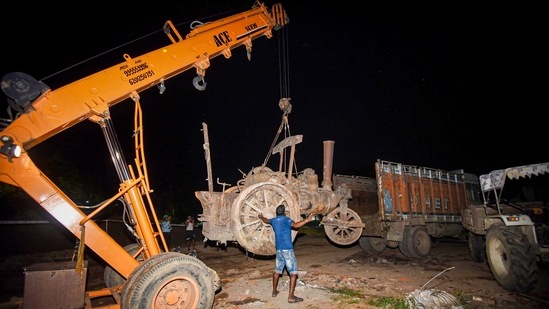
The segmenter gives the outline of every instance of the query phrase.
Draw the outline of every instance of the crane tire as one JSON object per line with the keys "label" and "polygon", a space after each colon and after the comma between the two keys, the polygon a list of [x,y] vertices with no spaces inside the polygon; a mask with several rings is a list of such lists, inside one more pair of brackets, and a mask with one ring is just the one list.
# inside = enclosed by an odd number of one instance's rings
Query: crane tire
{"label": "crane tire", "polygon": [[122,292],[121,303],[121,309],[127,309],[131,308],[142,309],[167,308],[173,307],[176,308],[187,308],[210,309],[213,307],[215,295],[214,283],[215,279],[211,277],[212,273],[204,263],[194,257],[176,252],[167,252],[156,255],[159,256],[153,263],[147,263],[146,269],[140,271],[136,271],[132,281],[128,281]]}
{"label": "crane tire", "polygon": [[[111,288],[122,284],[127,280],[111,267],[112,266],[107,265],[104,270],[104,283],[107,288]],[[132,243],[123,247],[129,254],[133,256],[140,248],[137,243]],[[138,261],[143,261],[143,256],[141,253],[137,258]]]}

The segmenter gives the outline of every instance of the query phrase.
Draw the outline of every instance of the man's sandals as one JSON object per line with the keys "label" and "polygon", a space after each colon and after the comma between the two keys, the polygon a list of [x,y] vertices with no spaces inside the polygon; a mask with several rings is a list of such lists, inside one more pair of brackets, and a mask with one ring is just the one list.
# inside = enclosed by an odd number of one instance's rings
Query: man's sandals
{"label": "man's sandals", "polygon": [[290,300],[289,298],[288,303],[296,303],[304,301],[302,300],[304,299],[296,296],[295,295],[293,300]]}
{"label": "man's sandals", "polygon": [[[289,298],[288,303],[296,303],[304,301],[302,300],[304,299],[296,296],[295,295],[293,300],[290,300]],[[279,291],[276,291],[272,293],[272,297],[277,297],[279,293]]]}

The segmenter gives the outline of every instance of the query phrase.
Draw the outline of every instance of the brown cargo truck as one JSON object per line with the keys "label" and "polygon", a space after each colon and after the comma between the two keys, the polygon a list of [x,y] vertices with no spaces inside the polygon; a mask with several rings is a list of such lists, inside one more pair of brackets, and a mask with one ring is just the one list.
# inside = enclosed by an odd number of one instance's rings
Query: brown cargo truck
{"label": "brown cargo truck", "polygon": [[378,160],[375,164],[376,178],[334,174],[334,187],[345,186],[351,189],[352,198],[347,205],[358,214],[364,226],[358,245],[367,253],[379,253],[387,248],[398,248],[406,257],[419,258],[429,255],[431,248],[431,238],[454,237],[458,238],[464,236],[461,212],[468,204],[481,204],[479,192],[479,182],[476,175],[466,173],[462,170],[448,172],[443,170]]}

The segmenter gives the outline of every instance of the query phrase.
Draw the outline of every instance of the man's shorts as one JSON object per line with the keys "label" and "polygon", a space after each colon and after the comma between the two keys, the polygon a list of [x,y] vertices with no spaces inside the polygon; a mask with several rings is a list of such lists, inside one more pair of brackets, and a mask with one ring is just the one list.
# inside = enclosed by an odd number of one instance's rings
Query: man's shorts
{"label": "man's shorts", "polygon": [[297,262],[293,249],[288,250],[277,250],[276,253],[275,272],[279,274],[283,273],[285,267],[290,275],[298,273]]}
{"label": "man's shorts", "polygon": [[186,240],[194,240],[195,238],[195,232],[193,231],[186,231]]}

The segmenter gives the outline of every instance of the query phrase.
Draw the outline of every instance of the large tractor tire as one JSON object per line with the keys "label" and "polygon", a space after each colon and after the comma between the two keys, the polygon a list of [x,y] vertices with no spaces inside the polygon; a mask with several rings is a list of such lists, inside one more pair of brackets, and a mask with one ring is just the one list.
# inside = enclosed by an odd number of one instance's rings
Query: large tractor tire
{"label": "large tractor tire", "polygon": [[475,262],[482,263],[486,261],[485,246],[484,242],[485,244],[484,237],[481,235],[475,234],[470,231],[469,230],[468,237],[468,245],[472,260]]}
{"label": "large tractor tire", "polygon": [[351,209],[347,208],[338,207],[331,212],[323,219],[322,223],[324,226],[326,236],[333,242],[340,245],[350,245],[358,241],[361,237],[364,225],[361,220],[359,215]]}
{"label": "large tractor tire", "polygon": [[383,238],[375,237],[360,237],[359,241],[359,245],[364,252],[368,254],[377,253],[384,251],[386,247],[387,247],[386,242]]}
{"label": "large tractor tire", "polygon": [[[121,285],[127,280],[117,273],[111,266],[107,265],[104,270],[104,283],[107,288],[111,288],[116,286]],[[132,256],[136,254],[140,248],[138,244],[134,243],[125,246],[124,249]],[[141,262],[144,258],[142,253],[137,256],[137,260]]]}
{"label": "large tractor tire", "polygon": [[[297,201],[293,197],[292,192],[282,185],[274,183],[265,182],[261,182],[252,185],[242,190],[238,196],[233,202],[231,210],[231,214],[232,224],[231,229],[234,236],[239,244],[248,251],[257,255],[268,256],[275,255],[276,253],[274,232],[269,224],[265,224],[262,220],[258,218],[259,213],[263,213],[265,217],[270,218],[276,216],[276,208],[280,205],[284,205],[288,216],[296,222],[301,220],[300,212]],[[297,235],[297,229],[292,230],[292,242]]]}
{"label": "large tractor tire", "polygon": [[526,236],[519,227],[507,227],[499,224],[493,226],[487,231],[486,238],[486,254],[488,263],[493,276],[500,286],[509,291],[514,292],[528,292],[535,288],[538,278],[537,274],[538,268],[535,254],[531,244]]}
{"label": "large tractor tire", "polygon": [[216,288],[214,284],[218,279],[212,277],[213,273],[203,262],[191,256],[175,252],[166,252],[155,256],[142,263],[133,271],[122,292],[121,299],[121,309],[142,309],[189,308],[212,309],[214,301]]}

